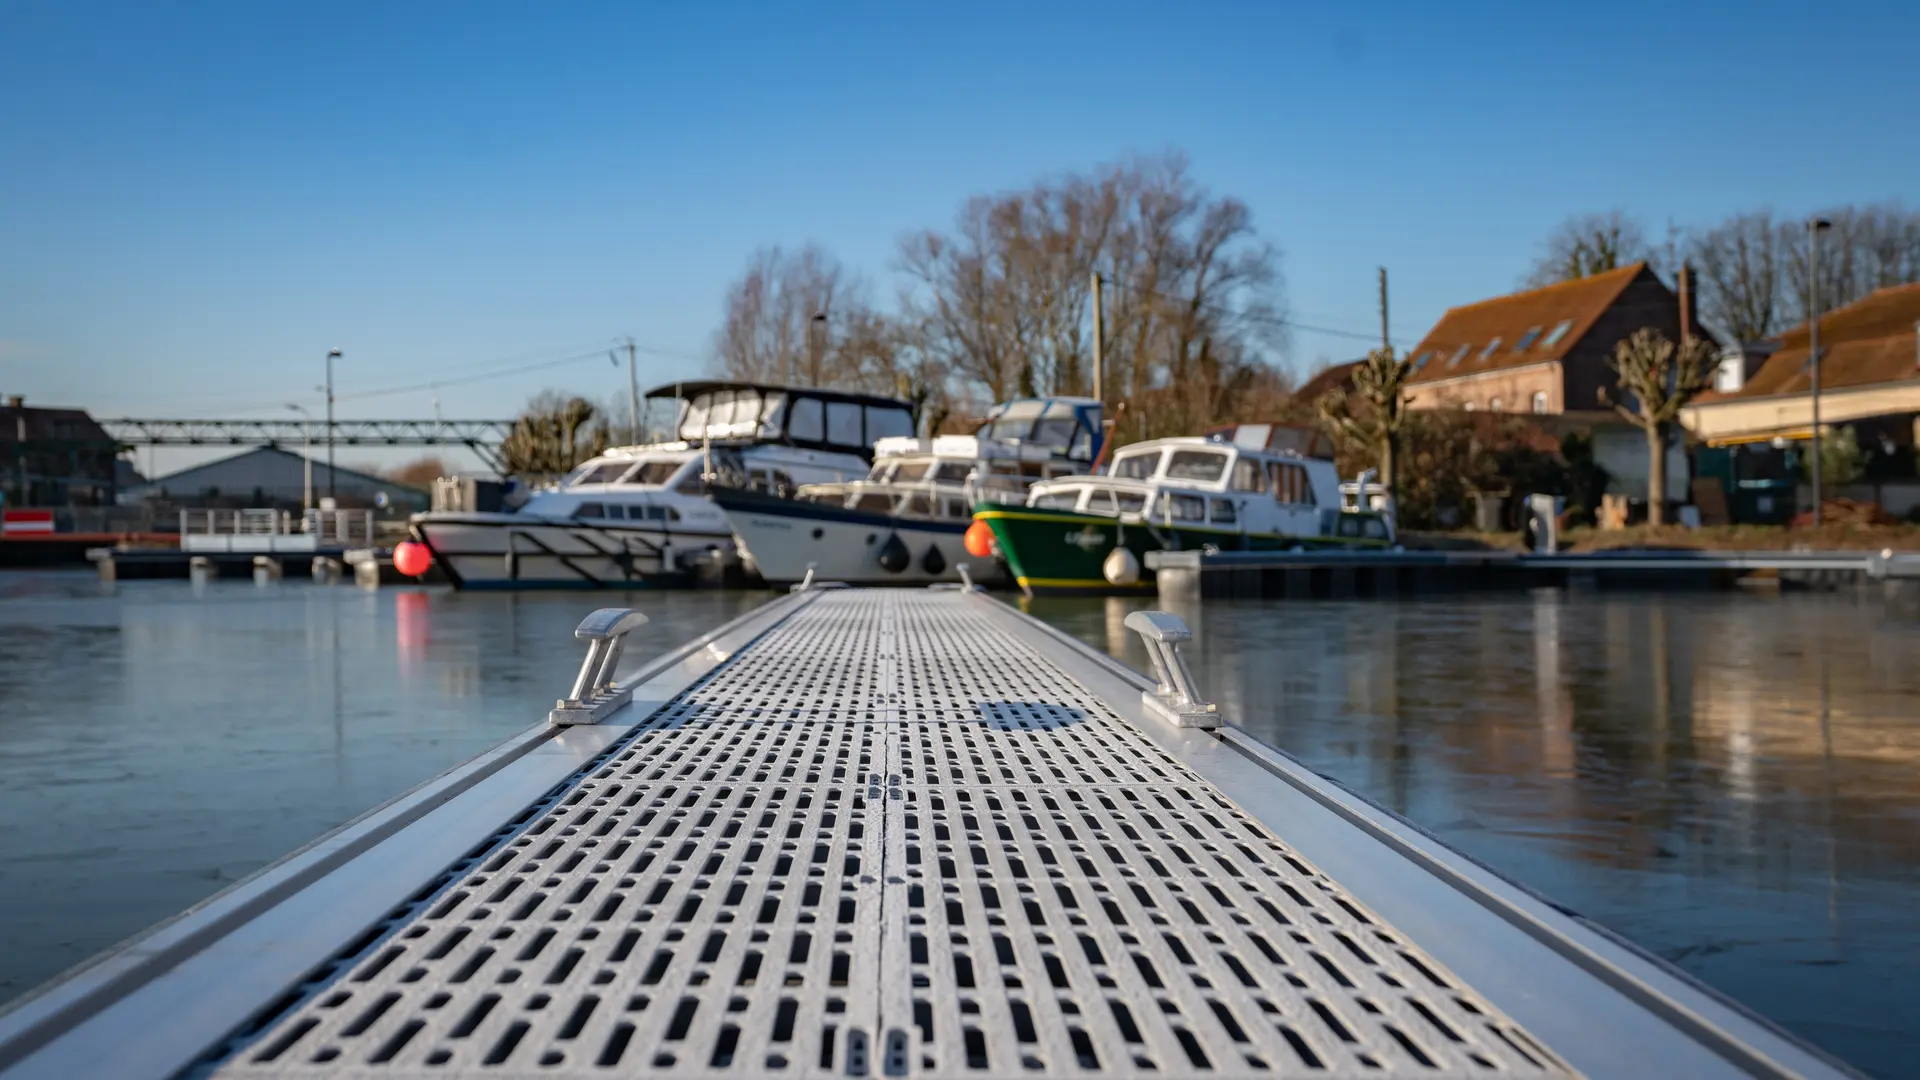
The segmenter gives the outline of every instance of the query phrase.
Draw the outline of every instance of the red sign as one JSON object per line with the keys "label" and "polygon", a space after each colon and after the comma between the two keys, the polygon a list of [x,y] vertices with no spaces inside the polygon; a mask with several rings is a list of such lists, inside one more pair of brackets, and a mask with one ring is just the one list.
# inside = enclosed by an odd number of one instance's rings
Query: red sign
{"label": "red sign", "polygon": [[54,532],[54,512],[50,509],[30,509],[28,510],[6,510],[0,517],[0,531],[6,534],[49,533]]}

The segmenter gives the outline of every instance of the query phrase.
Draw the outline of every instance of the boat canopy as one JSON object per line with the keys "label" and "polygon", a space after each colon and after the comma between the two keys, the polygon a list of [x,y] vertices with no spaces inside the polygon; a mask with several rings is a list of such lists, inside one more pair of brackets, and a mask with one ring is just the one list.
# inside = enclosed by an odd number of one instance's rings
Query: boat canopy
{"label": "boat canopy", "polygon": [[1315,427],[1274,423],[1242,423],[1208,430],[1207,436],[1245,448],[1291,451],[1303,457],[1332,460],[1335,456],[1332,440],[1324,433]]}
{"label": "boat canopy", "polygon": [[1098,457],[1104,438],[1102,404],[1093,398],[1075,397],[1046,397],[1014,400],[995,406],[978,432],[981,437],[1004,443],[1044,448],[1052,454],[1089,465]]}
{"label": "boat canopy", "polygon": [[910,406],[904,400],[822,388],[786,387],[735,381],[699,380],[663,385],[647,392],[648,399],[675,398],[682,400],[675,426],[677,437],[691,444],[711,440],[781,443],[798,447],[853,454],[870,461],[872,444],[883,438],[912,435],[914,424]]}

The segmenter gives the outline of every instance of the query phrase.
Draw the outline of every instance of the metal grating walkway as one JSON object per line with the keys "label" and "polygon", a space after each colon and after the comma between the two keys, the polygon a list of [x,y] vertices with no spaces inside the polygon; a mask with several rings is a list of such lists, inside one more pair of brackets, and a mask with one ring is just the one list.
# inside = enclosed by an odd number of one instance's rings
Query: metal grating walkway
{"label": "metal grating walkway", "polygon": [[1513,1023],[984,610],[951,594],[826,592],[661,709],[594,766],[393,919],[271,1023],[207,1063],[218,1077],[525,1075],[1300,1076],[1333,1077],[1567,1075],[1569,1071]]}

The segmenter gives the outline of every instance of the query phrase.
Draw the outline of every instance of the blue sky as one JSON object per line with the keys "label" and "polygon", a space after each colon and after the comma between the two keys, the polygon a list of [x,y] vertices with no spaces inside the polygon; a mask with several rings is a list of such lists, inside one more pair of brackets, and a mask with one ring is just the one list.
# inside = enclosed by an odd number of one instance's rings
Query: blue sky
{"label": "blue sky", "polygon": [[[1568,214],[1623,207],[1655,234],[1763,204],[1787,214],[1850,201],[1920,200],[1919,92],[1911,76],[1920,4],[1722,3],[1030,4],[288,4],[5,0],[0,26],[0,390],[109,415],[286,415],[285,401],[314,405],[325,350],[338,345],[342,416],[460,416],[505,415],[549,384],[610,397],[625,381],[604,359],[401,394],[382,390],[596,351],[627,334],[643,344],[643,384],[702,369],[726,284],[758,245],[821,242],[888,292],[889,261],[903,231],[947,224],[964,199],[1134,151],[1183,150],[1203,183],[1249,202],[1264,235],[1282,247],[1291,313],[1299,322],[1368,332],[1376,326],[1374,266],[1390,267],[1395,337],[1413,341],[1449,306],[1511,290],[1545,232]],[[1365,345],[1299,330],[1287,362],[1301,373]]]}

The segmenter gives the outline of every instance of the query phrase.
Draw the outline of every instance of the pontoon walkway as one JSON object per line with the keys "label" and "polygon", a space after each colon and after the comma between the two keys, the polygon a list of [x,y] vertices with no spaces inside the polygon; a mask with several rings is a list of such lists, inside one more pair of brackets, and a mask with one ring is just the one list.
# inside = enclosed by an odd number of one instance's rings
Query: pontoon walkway
{"label": "pontoon walkway", "polygon": [[1845,1070],[1638,952],[1523,891],[1227,725],[1190,690],[1173,618],[1131,617],[1169,664],[1159,686],[977,592],[810,590],[782,598],[604,689],[631,615],[599,612],[582,630],[594,653],[554,719],[349,825],[0,1015],[0,1074],[6,1077],[923,1076],[1709,1077],[1846,1075]]}

